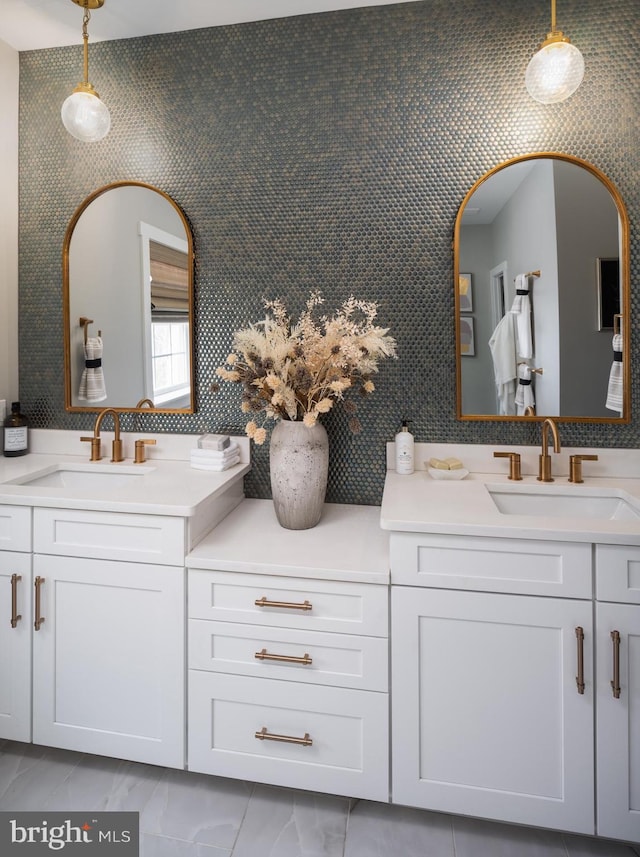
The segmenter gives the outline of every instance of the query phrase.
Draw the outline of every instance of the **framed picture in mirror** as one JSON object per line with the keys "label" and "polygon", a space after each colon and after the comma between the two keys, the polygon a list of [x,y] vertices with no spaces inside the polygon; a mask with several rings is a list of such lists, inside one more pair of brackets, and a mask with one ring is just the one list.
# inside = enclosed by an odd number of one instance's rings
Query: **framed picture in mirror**
{"label": "framed picture in mirror", "polygon": [[618,258],[596,258],[596,273],[598,316],[598,330],[614,329],[614,316],[620,313],[620,267]]}
{"label": "framed picture in mirror", "polygon": [[474,321],[473,316],[461,316],[459,328],[460,332],[460,352],[462,356],[475,356]]}
{"label": "framed picture in mirror", "polygon": [[460,273],[458,278],[459,300],[459,308],[461,312],[471,312],[473,309],[472,284],[472,275],[469,273]]}

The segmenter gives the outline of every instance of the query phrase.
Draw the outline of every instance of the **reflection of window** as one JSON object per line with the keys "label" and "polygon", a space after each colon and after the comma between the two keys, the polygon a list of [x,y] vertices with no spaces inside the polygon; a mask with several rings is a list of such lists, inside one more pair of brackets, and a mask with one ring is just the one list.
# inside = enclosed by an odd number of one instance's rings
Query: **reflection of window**
{"label": "reflection of window", "polygon": [[152,327],[152,361],[153,383],[153,399],[155,404],[165,403],[182,395],[188,393],[190,380],[189,375],[189,351],[188,320],[182,321],[161,321],[154,317]]}
{"label": "reflection of window", "polygon": [[190,382],[189,347],[189,320],[187,254],[150,239],[149,244],[150,261],[151,334],[152,397],[155,404],[166,404],[189,394]]}

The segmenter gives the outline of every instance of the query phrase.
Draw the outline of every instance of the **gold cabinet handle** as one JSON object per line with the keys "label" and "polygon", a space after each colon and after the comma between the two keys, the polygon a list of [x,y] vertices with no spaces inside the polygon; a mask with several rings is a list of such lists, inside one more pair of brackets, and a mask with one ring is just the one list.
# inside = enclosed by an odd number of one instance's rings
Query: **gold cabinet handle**
{"label": "gold cabinet handle", "polygon": [[15,629],[17,626],[18,621],[22,619],[22,616],[17,611],[17,583],[22,580],[22,576],[14,573],[11,577],[11,627]]}
{"label": "gold cabinet handle", "polygon": [[582,627],[578,626],[575,630],[577,645],[577,671],[576,682],[579,695],[580,694],[584,694],[585,689],[584,672],[584,632]]}
{"label": "gold cabinet handle", "polygon": [[45,621],[44,617],[41,616],[41,587],[45,581],[44,577],[37,576],[34,581],[35,593],[35,616],[34,627],[35,631],[39,631],[41,626]]}
{"label": "gold cabinet handle", "polygon": [[273,601],[268,600],[264,595],[262,598],[255,600],[255,605],[259,607],[285,608],[288,609],[296,609],[308,611],[312,610],[312,604],[307,600],[301,603]]}
{"label": "gold cabinet handle", "polygon": [[280,742],[291,743],[304,746],[311,746],[313,742],[308,733],[305,733],[304,737],[288,736],[268,732],[267,727],[263,727],[260,731],[255,732],[255,738],[261,740],[268,740]]}
{"label": "gold cabinet handle", "polygon": [[265,647],[260,652],[256,652],[254,656],[256,659],[263,660],[268,660],[291,663],[303,664],[305,665],[312,664],[312,658],[306,653],[302,656],[285,655],[268,653]]}
{"label": "gold cabinet handle", "polygon": [[612,642],[613,652],[613,680],[610,682],[614,699],[619,699],[621,694],[620,679],[620,635],[619,631],[615,630],[610,633]]}

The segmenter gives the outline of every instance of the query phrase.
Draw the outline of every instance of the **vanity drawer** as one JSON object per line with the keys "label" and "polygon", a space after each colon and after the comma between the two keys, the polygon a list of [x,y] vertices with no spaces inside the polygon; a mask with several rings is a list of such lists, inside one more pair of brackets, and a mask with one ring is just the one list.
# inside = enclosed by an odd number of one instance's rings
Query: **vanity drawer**
{"label": "vanity drawer", "polygon": [[188,609],[190,618],[218,620],[246,624],[305,629],[383,637],[388,636],[388,586],[329,581],[189,569],[189,584]]}
{"label": "vanity drawer", "polygon": [[48,554],[184,566],[185,548],[185,523],[182,518],[81,510],[38,508],[34,510],[34,552]]}
{"label": "vanity drawer", "polygon": [[596,597],[598,601],[606,601],[636,604],[640,604],[640,547],[616,545],[596,545]]}
{"label": "vanity drawer", "polygon": [[[388,694],[200,672],[189,671],[189,722],[188,767],[192,771],[385,802],[389,801],[388,764]],[[269,735],[280,736],[281,740],[255,737],[264,731]]]}
{"label": "vanity drawer", "polygon": [[7,550],[21,552],[31,552],[31,507],[0,505],[0,550]]}
{"label": "vanity drawer", "polygon": [[307,683],[381,691],[388,690],[388,644],[386,638],[328,633],[324,632],[191,619],[189,623],[189,668],[200,670]]}
{"label": "vanity drawer", "polygon": [[592,561],[590,544],[553,541],[404,533],[392,533],[390,542],[392,583],[396,584],[437,588],[472,590],[590,599],[592,595]]}

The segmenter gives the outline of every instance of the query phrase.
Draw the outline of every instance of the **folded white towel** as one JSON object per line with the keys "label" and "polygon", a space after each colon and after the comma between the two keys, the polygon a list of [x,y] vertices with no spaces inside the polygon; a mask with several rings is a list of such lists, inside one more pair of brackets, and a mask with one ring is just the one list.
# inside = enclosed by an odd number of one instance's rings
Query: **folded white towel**
{"label": "folded white towel", "polygon": [[239,463],[240,463],[240,456],[238,452],[237,454],[226,461],[214,462],[208,462],[195,459],[191,459],[191,467],[195,469],[205,470],[217,472],[222,472]]}
{"label": "folded white towel", "polygon": [[240,453],[239,447],[236,442],[232,442],[225,450],[219,450],[195,448],[190,450],[190,454],[191,458],[203,461],[218,462],[225,461],[234,456]]}
{"label": "folded white towel", "polygon": [[[624,397],[623,390],[623,365],[622,360],[614,360],[611,367],[608,385],[606,402],[605,407],[610,410],[616,411],[622,414]],[[622,355],[623,342],[621,334],[614,334],[612,342],[613,351],[617,354]]]}

